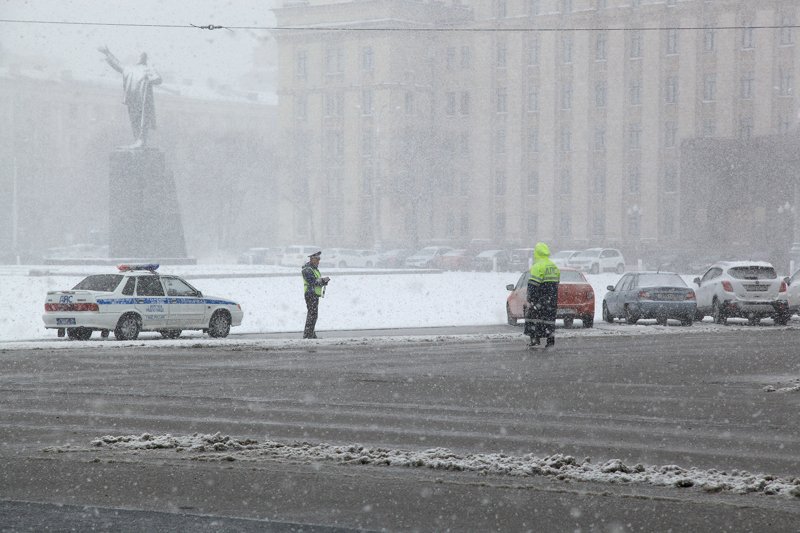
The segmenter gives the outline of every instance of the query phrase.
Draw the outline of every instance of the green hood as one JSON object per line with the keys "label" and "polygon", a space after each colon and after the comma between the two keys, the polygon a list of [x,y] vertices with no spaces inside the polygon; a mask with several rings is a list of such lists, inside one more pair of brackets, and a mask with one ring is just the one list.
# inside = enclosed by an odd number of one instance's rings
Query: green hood
{"label": "green hood", "polygon": [[543,242],[539,242],[535,245],[534,252],[534,260],[538,260],[549,257],[550,253],[549,247]]}

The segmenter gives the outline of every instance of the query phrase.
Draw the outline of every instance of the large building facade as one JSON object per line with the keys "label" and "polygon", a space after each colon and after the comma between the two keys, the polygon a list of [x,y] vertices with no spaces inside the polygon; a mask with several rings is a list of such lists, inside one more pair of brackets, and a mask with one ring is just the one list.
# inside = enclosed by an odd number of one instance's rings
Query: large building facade
{"label": "large building facade", "polygon": [[[514,247],[544,238],[562,248],[612,244],[634,253],[685,246],[690,241],[700,248],[713,211],[688,201],[700,189],[719,185],[701,182],[681,164],[683,144],[700,139],[729,139],[749,146],[750,139],[779,138],[781,146],[796,138],[797,106],[793,80],[798,69],[797,28],[800,7],[795,1],[699,0],[507,0],[445,1],[378,0],[336,1],[294,0],[277,9],[279,55],[279,119],[285,164],[281,177],[281,234],[289,240],[356,245],[415,245],[436,240],[458,244],[480,239]],[[776,197],[776,203],[739,213],[745,229],[769,223],[771,211],[785,201]],[[784,186],[794,187],[795,176],[783,176]],[[787,203],[796,204],[796,193],[787,193]]]}

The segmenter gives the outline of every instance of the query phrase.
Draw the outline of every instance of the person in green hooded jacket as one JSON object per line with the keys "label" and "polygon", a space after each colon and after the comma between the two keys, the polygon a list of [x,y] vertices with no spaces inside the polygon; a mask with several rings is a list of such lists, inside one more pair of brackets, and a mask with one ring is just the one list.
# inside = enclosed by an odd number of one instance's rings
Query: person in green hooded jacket
{"label": "person in green hooded jacket", "polygon": [[549,259],[550,253],[549,248],[544,242],[538,242],[534,249],[534,261],[531,267],[527,288],[527,296],[525,334],[531,337],[530,346],[539,346],[541,337],[546,337],[546,347],[555,346],[555,326],[560,278],[560,269]]}

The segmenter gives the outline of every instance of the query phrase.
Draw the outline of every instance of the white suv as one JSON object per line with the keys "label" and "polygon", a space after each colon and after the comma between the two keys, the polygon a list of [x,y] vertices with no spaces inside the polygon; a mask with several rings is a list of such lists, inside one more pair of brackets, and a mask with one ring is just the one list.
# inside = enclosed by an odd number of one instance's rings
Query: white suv
{"label": "white suv", "polygon": [[593,274],[604,272],[615,272],[621,275],[625,269],[625,260],[620,250],[608,248],[591,248],[578,252],[567,259],[567,266],[576,269]]}
{"label": "white suv", "polygon": [[800,270],[798,270],[790,277],[784,278],[788,286],[787,293],[788,306],[789,306],[788,312],[790,316],[793,314],[800,314]]}
{"label": "white suv", "polygon": [[697,312],[696,319],[701,320],[706,315],[711,315],[716,323],[724,325],[729,317],[747,318],[751,324],[757,324],[761,318],[770,317],[779,325],[785,325],[790,317],[787,299],[787,283],[777,276],[775,269],[770,263],[759,261],[723,261],[715,263],[709,267],[702,277],[693,279],[696,286]]}

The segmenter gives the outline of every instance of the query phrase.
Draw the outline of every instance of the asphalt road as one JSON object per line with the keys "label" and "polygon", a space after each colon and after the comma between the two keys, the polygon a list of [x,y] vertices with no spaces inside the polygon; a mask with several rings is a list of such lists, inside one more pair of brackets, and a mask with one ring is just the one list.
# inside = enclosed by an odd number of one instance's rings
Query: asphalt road
{"label": "asphalt road", "polygon": [[458,454],[548,455],[562,453],[599,462],[616,457],[627,464],[664,465],[771,474],[785,479],[800,477],[800,394],[767,392],[765,386],[783,387],[800,378],[800,329],[764,327],[696,333],[625,336],[577,336],[560,339],[555,351],[528,350],[522,337],[497,340],[413,340],[376,344],[355,342],[255,347],[243,343],[208,347],[189,339],[177,347],[146,340],[129,347],[100,342],[73,348],[0,349],[0,531],[86,530],[315,531],[345,529],[445,531],[665,531],[798,531],[800,498],[719,492],[641,484],[566,481],[544,476],[509,476],[450,470],[269,458],[204,457],[174,450],[119,451],[90,445],[104,435],[220,434],[259,441],[353,444],[399,450],[446,448]]}

